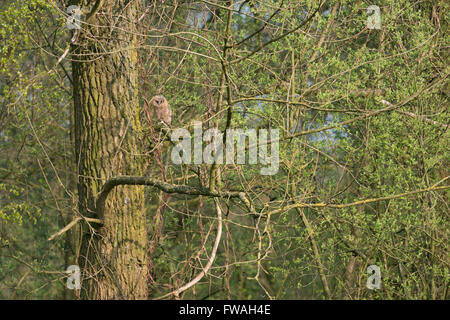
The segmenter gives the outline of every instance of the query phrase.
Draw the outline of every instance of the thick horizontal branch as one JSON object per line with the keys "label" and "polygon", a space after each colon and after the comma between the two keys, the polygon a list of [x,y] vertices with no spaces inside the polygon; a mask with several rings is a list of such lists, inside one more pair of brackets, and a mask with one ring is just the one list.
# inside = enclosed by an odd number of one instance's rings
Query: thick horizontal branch
{"label": "thick horizontal branch", "polygon": [[[119,176],[109,179],[104,185],[96,203],[96,208],[98,217],[103,217],[104,210],[107,197],[114,187],[121,185],[146,185],[155,187],[167,193],[173,193],[189,195],[199,195],[212,197],[231,198],[239,198],[248,208],[251,212],[255,212],[253,208],[246,196],[244,192],[234,191],[225,191],[219,192],[215,191],[211,191],[207,188],[201,187],[196,187],[184,185],[178,185],[165,183],[142,176]],[[47,239],[50,241],[63,234],[69,230],[79,222],[82,220],[89,222],[103,224],[102,220],[97,218],[77,217],[67,225]]]}
{"label": "thick horizontal branch", "polygon": [[164,192],[189,195],[199,195],[212,197],[233,198],[238,198],[242,199],[246,195],[242,192],[236,191],[224,191],[220,192],[216,191],[212,191],[207,188],[201,187],[196,187],[185,185],[181,185],[169,184],[142,176],[120,176],[109,179],[104,185],[96,203],[96,209],[98,217],[103,217],[103,213],[105,208],[105,202],[109,193],[111,192],[114,187],[121,185],[143,185],[155,187]]}

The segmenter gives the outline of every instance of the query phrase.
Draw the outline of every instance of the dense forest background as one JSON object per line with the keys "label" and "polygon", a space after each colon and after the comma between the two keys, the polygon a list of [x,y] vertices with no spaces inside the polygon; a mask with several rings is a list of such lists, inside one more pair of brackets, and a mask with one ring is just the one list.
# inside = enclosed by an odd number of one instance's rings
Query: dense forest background
{"label": "dense forest background", "polygon": [[[449,5],[448,1],[390,0],[353,1],[317,0],[89,1],[0,1],[0,299],[9,299],[303,299],[449,299],[449,114]],[[274,175],[260,175],[261,164],[174,164],[170,159],[171,145],[165,130],[151,127],[142,110],[156,93],[165,95],[174,113],[172,127],[191,130],[193,121],[202,121],[203,127],[224,130],[235,128],[279,128],[279,171]],[[82,271],[82,290],[68,290],[66,268],[78,264]],[[66,24],[69,4],[82,7],[81,29],[69,29]],[[366,286],[368,265],[381,267],[381,289],[369,290]],[[367,28],[370,4],[381,8],[381,29]],[[116,184],[100,210],[98,200],[108,181]],[[131,180],[119,182],[113,178],[126,175]]]}

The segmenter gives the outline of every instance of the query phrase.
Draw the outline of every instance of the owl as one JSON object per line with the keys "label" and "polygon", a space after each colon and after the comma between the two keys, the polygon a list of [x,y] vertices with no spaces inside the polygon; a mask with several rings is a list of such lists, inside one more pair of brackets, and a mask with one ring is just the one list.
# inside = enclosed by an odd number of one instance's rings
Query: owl
{"label": "owl", "polygon": [[172,112],[170,106],[167,101],[165,97],[161,95],[157,95],[152,98],[150,102],[151,107],[154,109],[154,114],[158,123],[163,123],[168,126],[172,125]]}

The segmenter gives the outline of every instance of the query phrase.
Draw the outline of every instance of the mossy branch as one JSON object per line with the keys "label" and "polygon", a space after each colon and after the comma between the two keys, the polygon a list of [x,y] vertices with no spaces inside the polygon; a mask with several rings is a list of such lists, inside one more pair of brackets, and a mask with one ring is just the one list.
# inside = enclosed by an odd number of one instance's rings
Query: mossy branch
{"label": "mossy branch", "polygon": [[155,187],[167,193],[173,193],[189,195],[199,195],[212,197],[231,198],[243,198],[242,192],[236,191],[211,191],[207,188],[201,187],[196,187],[185,185],[178,185],[166,183],[143,176],[119,176],[109,179],[104,185],[96,203],[96,211],[98,217],[103,217],[105,206],[105,202],[109,193],[111,192],[113,188],[119,185],[145,185]]}

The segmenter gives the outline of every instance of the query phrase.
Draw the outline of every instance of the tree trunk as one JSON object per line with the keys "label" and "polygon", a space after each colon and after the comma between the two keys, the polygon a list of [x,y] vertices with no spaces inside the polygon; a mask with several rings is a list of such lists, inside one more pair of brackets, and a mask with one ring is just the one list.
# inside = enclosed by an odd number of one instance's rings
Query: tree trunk
{"label": "tree trunk", "polygon": [[[85,225],[80,260],[82,271],[82,297],[90,299],[147,299],[147,253],[143,186],[118,186],[109,194],[102,217],[97,217],[95,203],[103,185],[109,178],[119,175],[142,175],[142,160],[138,159],[139,149],[137,142],[136,129],[139,123],[139,113],[137,73],[136,27],[137,1],[113,0],[115,1],[100,1],[101,5],[82,27],[80,34],[74,46],[72,55],[75,134],[75,151],[78,176],[79,211],[83,216],[102,218],[104,223],[96,229],[92,229]],[[84,10],[94,8],[97,1],[85,1],[79,6]]]}

